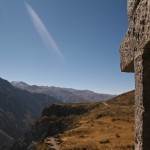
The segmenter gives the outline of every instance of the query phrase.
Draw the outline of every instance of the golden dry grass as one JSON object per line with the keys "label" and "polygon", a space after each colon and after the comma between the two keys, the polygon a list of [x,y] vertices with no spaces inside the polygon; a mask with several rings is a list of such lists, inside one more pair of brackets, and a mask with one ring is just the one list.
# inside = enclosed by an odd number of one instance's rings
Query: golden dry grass
{"label": "golden dry grass", "polygon": [[[86,113],[81,116],[77,116],[74,122],[67,131],[59,135],[62,141],[61,148],[61,150],[133,150],[134,148],[134,92],[129,92],[111,100],[106,102],[92,104],[93,109],[89,109],[89,112]],[[37,149],[40,150],[46,150],[46,146],[41,144],[41,149]],[[87,104],[88,106],[89,108],[89,104]]]}
{"label": "golden dry grass", "polygon": [[62,149],[65,150],[85,150],[104,150],[133,150],[134,148],[134,109],[133,105],[130,105],[132,102],[125,99],[130,98],[134,103],[134,93],[132,92],[127,95],[123,95],[120,97],[118,97],[112,101],[105,102],[103,103],[97,104],[98,106],[94,109],[87,113],[86,115],[79,117],[75,128],[67,131],[63,134],[61,136],[62,141],[63,141],[62,145]]}
{"label": "golden dry grass", "polygon": [[48,149],[48,145],[44,143],[40,143],[42,144],[39,144],[37,150],[47,150]]}

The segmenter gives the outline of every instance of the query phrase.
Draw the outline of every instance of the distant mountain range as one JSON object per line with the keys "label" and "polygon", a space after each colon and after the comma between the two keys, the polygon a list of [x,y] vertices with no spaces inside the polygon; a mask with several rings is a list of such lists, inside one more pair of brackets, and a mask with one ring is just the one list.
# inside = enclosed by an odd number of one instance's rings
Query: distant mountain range
{"label": "distant mountain range", "polygon": [[33,93],[41,93],[46,94],[55,98],[62,101],[62,102],[67,103],[75,103],[90,102],[94,102],[107,100],[116,96],[117,95],[104,94],[100,94],[87,90],[78,90],[70,88],[63,88],[51,86],[52,87],[44,86],[30,85],[24,82],[18,82],[14,81],[10,83],[15,87],[19,88],[20,89],[26,90]]}
{"label": "distant mountain range", "polygon": [[16,139],[22,136],[29,129],[36,119],[40,116],[43,109],[49,105],[55,103],[59,103],[61,102],[52,97],[45,94],[31,93],[27,91],[16,88],[10,84],[7,80],[0,78],[0,150],[2,149],[6,149],[13,143],[14,139]]}

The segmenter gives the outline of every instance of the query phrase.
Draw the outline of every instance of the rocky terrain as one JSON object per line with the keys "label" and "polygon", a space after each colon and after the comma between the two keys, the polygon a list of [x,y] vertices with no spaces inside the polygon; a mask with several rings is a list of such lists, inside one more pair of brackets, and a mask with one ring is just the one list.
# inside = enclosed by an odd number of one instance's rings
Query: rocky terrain
{"label": "rocky terrain", "polygon": [[66,104],[60,104],[56,105],[56,104],[50,106],[44,109],[42,115],[36,122],[32,127],[31,131],[21,140],[15,143],[11,150],[20,150],[33,149],[42,150],[51,149],[54,145],[50,142],[53,141],[58,140],[58,144],[61,150],[84,150],[82,149],[89,150],[111,150],[109,149],[118,150],[134,150],[134,91],[132,91],[121,95],[108,101],[94,103]]}
{"label": "rocky terrain", "polygon": [[93,102],[107,100],[117,95],[104,94],[100,94],[87,90],[78,90],[69,88],[65,88],[55,87],[54,86],[50,87],[46,86],[28,85],[27,83],[21,82],[17,82],[13,81],[15,82],[11,82],[13,86],[17,87],[18,88],[26,90],[33,93],[41,93],[49,95],[56,98],[57,99],[63,101],[65,103],[71,103],[88,102]]}
{"label": "rocky terrain", "polygon": [[43,108],[53,103],[60,103],[59,101],[54,98],[47,95],[41,94],[30,93],[30,92],[18,89],[14,87],[7,81],[1,78],[0,79],[0,149],[6,149],[18,138],[19,138],[24,135],[24,133],[28,131],[31,127],[31,126],[40,115],[41,115]]}
{"label": "rocky terrain", "polygon": [[59,133],[62,133],[67,130],[72,128],[76,119],[76,116],[80,116],[84,114],[90,109],[94,106],[90,104],[88,106],[84,104],[54,104],[44,109],[42,115],[42,117],[37,120],[37,121],[33,126],[31,131],[26,135],[24,139],[20,141],[15,143],[13,148],[11,149],[14,150],[18,150],[20,149],[25,150],[33,144],[32,141],[36,141],[37,144],[39,141],[43,141],[46,138],[50,136],[55,136]]}

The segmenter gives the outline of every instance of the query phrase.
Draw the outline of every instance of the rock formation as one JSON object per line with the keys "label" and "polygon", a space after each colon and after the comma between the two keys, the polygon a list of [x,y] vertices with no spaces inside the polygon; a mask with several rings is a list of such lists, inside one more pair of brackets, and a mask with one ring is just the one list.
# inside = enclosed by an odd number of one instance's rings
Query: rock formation
{"label": "rock formation", "polygon": [[128,10],[129,25],[127,33],[126,33],[122,43],[120,47],[121,63],[121,70],[125,72],[134,72],[135,74],[135,87],[136,85],[135,94],[135,150],[149,150],[150,148],[150,0],[128,0],[127,8]]}

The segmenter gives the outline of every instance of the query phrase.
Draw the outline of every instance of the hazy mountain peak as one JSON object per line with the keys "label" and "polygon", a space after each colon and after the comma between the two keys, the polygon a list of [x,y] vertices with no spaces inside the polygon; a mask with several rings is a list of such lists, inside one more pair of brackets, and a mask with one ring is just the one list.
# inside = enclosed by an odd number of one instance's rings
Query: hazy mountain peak
{"label": "hazy mountain peak", "polygon": [[66,103],[74,103],[87,102],[102,101],[107,100],[111,98],[116,96],[117,95],[103,94],[96,93],[94,92],[86,89],[84,90],[79,90],[71,88],[64,88],[52,86],[48,87],[49,86],[44,86],[30,85],[23,82],[18,82],[14,81],[16,82],[12,82],[12,85],[18,88],[26,90],[33,93],[41,93],[49,95],[55,97],[55,98],[60,100]]}
{"label": "hazy mountain peak", "polygon": [[29,86],[30,85],[22,81],[12,81],[11,84],[15,86],[16,85],[21,88],[24,88]]}

